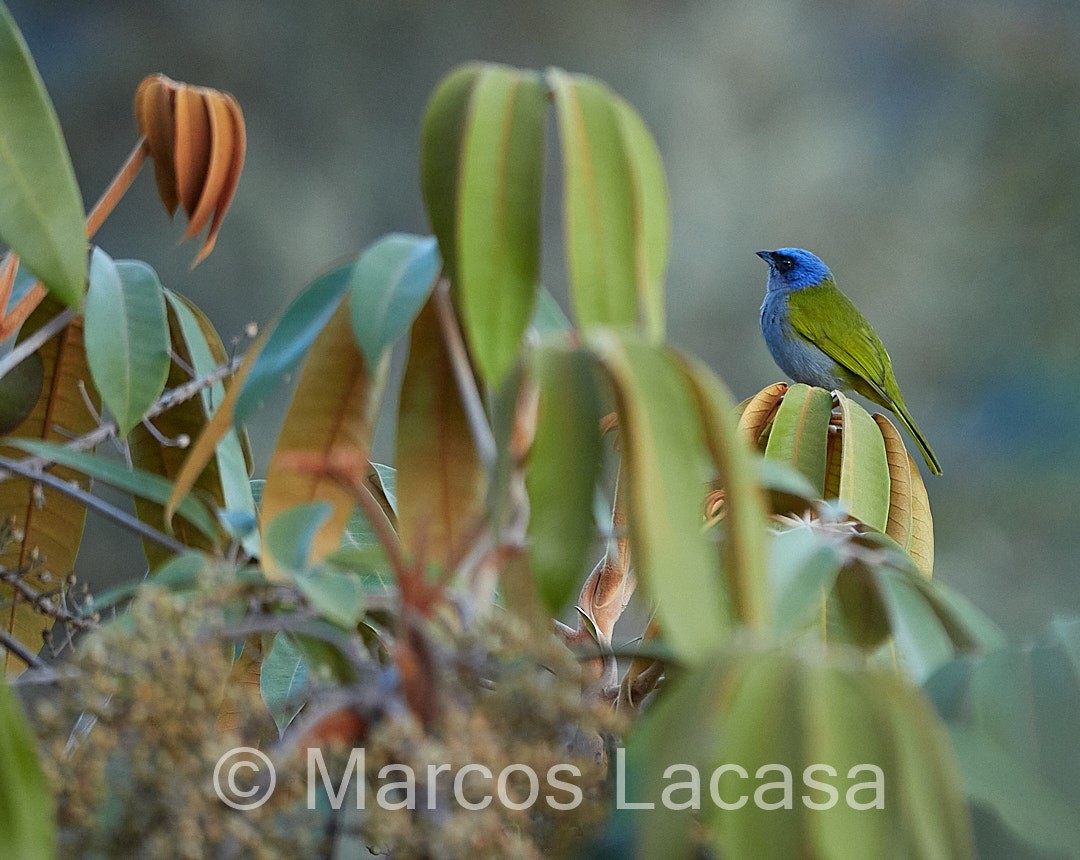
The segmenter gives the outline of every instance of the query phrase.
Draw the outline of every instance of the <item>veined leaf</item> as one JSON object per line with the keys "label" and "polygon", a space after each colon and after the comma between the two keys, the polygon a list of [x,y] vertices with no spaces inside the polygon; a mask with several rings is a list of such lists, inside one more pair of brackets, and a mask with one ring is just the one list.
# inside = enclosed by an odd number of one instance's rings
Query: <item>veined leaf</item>
{"label": "veined leaf", "polygon": [[751,446],[757,447],[762,434],[771,423],[788,388],[787,383],[774,383],[741,403],[737,408],[739,413],[738,431],[745,434]]}
{"label": "veined leaf", "polygon": [[575,315],[582,329],[598,324],[621,326],[637,325],[649,340],[661,341],[664,329],[662,282],[667,263],[669,232],[667,190],[658,150],[644,125],[630,106],[595,79],[551,69],[546,75],[554,94],[564,169],[564,222],[568,270]]}
{"label": "veined leaf", "polygon": [[457,67],[439,83],[425,110],[421,138],[421,181],[424,200],[433,231],[438,239],[445,271],[453,284],[457,282],[456,231],[461,157],[468,106],[474,86],[484,67],[479,62]]}
{"label": "veined leaf", "polygon": [[[11,518],[23,536],[22,541],[12,542],[0,557],[0,566],[9,569],[25,568],[35,556],[41,560],[40,567],[26,576],[24,581],[38,590],[51,588],[40,576],[45,570],[51,574],[53,583],[69,574],[73,568],[81,540],[86,511],[77,501],[45,488],[43,505],[30,480],[10,478],[0,483],[0,522]],[[46,343],[38,352],[42,359],[44,384],[39,398],[31,414],[16,430],[14,436],[21,440],[43,440],[62,442],[92,430],[97,423],[79,391],[79,382],[85,383],[88,399],[97,407],[97,394],[91,383],[82,338],[82,320],[76,317],[60,334]],[[34,651],[41,646],[41,630],[51,627],[50,621],[24,603],[15,603],[10,585],[0,585],[0,594],[7,602],[0,626]],[[22,341],[63,310],[56,301],[46,298],[27,321],[19,334]],[[22,663],[8,653],[4,658],[4,668],[9,671],[22,668]],[[77,473],[65,467],[57,467],[53,474],[68,481],[74,479]],[[0,447],[0,454],[14,456],[13,449]]]}
{"label": "veined leaf", "polygon": [[592,515],[592,503],[603,460],[599,423],[603,415],[594,359],[587,351],[548,347],[534,354],[539,400],[536,434],[529,456],[526,478],[530,510],[528,530],[530,567],[540,596],[552,616],[561,610],[582,582],[587,553],[597,534]]}
{"label": "veined leaf", "polygon": [[74,172],[55,111],[27,47],[7,8],[0,2],[0,236],[60,302],[78,308],[86,289],[86,265],[87,247],[83,206]]}
{"label": "veined leaf", "polygon": [[871,416],[878,425],[885,443],[890,479],[890,501],[886,533],[908,552],[920,570],[927,576],[933,575],[934,538],[932,517],[927,493],[919,471],[907,450],[899,433],[892,423],[883,414],[875,413]]}
{"label": "veined leaf", "polygon": [[[328,475],[295,470],[285,463],[283,459],[300,453],[323,461],[340,451],[358,451],[366,458],[385,381],[388,356],[385,352],[377,365],[369,369],[353,337],[348,303],[340,300],[337,310],[312,344],[298,381],[271,460],[261,502],[261,519],[265,525],[296,505],[324,501],[330,505],[332,513],[321,527],[312,546],[315,561],[337,548],[354,504],[353,496]],[[271,560],[267,573],[273,575],[274,566]]]}
{"label": "veined leaf", "polygon": [[765,452],[766,458],[784,461],[805,475],[820,497],[824,489],[826,466],[827,440],[832,410],[831,394],[823,389],[795,383],[788,388],[774,417]]}
{"label": "veined leaf", "polygon": [[354,631],[363,614],[363,598],[364,590],[362,577],[355,573],[316,567],[315,569],[296,576],[293,581],[310,606],[325,619],[348,630]]}
{"label": "veined leaf", "polygon": [[408,360],[400,397],[396,446],[398,521],[403,547],[414,558],[445,564],[482,517],[485,473],[472,438],[433,300],[428,301],[413,327]]}
{"label": "veined leaf", "polygon": [[[151,420],[157,435],[140,423],[130,432],[129,443],[133,464],[138,468],[172,480],[180,472],[187,448],[176,444],[163,444],[158,437],[172,440],[197,438],[209,420],[214,402],[220,402],[224,395],[224,385],[217,383]],[[198,377],[218,366],[218,356],[212,351],[194,307],[181,297],[167,291],[168,319],[175,360],[171,362],[166,387],[170,389],[190,381],[192,372]],[[196,495],[220,508],[254,514],[254,506],[242,451],[235,431],[229,431],[219,444],[216,454],[199,477],[194,487]],[[159,530],[166,530],[162,505],[136,496],[135,509],[140,519]],[[190,528],[183,519],[173,524],[175,536],[187,546],[212,551],[215,545]],[[171,552],[152,541],[143,539],[143,547],[150,569],[155,569],[171,556]]]}
{"label": "veined leaf", "polygon": [[170,521],[180,502],[194,485],[211,459],[215,456],[218,446],[233,428],[236,402],[243,388],[245,379],[251,370],[268,336],[265,331],[250,348],[211,419],[205,426],[187,455],[173,483],[173,490],[164,511],[166,523]]}
{"label": "veined leaf", "polygon": [[234,411],[234,421],[241,425],[253,414],[268,392],[299,364],[318,335],[337,310],[341,299],[349,288],[356,261],[338,267],[317,278],[296,297],[270,331],[256,360],[242,382],[238,377],[233,381],[239,388]]}
{"label": "veined leaf", "polygon": [[263,545],[265,552],[264,563],[271,558],[275,567],[281,573],[280,578],[289,579],[307,570],[313,561],[313,550],[317,536],[333,512],[331,504],[323,500],[289,508],[268,521],[264,529]]}
{"label": "veined leaf", "polygon": [[635,568],[657,602],[657,615],[665,638],[680,657],[692,661],[724,641],[731,627],[729,603],[717,561],[702,535],[702,489],[706,478],[704,442],[698,411],[676,362],[665,349],[598,329],[587,339],[610,377],[615,390],[628,491],[627,516]]}
{"label": "veined leaf", "polygon": [[353,269],[349,299],[353,332],[369,367],[377,367],[386,349],[391,346],[406,332],[430,294],[440,268],[440,260],[436,238],[393,233],[377,241],[359,257]]}
{"label": "veined leaf", "polygon": [[840,479],[837,498],[851,516],[881,532],[885,532],[888,520],[890,493],[890,475],[885,444],[878,426],[865,410],[838,391],[836,395],[843,421]]}
{"label": "veined leaf", "polygon": [[750,447],[737,429],[732,398],[717,378],[706,366],[691,358],[682,358],[682,369],[696,400],[706,446],[718,471],[720,483],[725,491],[725,501],[723,553],[724,571],[731,600],[740,621],[747,625],[767,624],[771,615],[766,562],[765,532],[766,512],[765,497],[759,485]]}
{"label": "veined leaf", "polygon": [[[59,464],[92,477],[112,487],[162,505],[168,500],[173,488],[172,483],[166,479],[151,473],[127,468],[124,464],[106,460],[51,441],[9,438],[5,443],[31,454]],[[213,516],[201,502],[190,496],[183,500],[176,512],[212,541],[217,537],[220,531]]]}
{"label": "veined leaf", "polygon": [[3,835],[5,851],[12,857],[47,860],[56,856],[56,827],[53,801],[38,759],[36,739],[14,693],[4,680],[0,678],[0,831]]}
{"label": "veined leaf", "polygon": [[540,262],[540,208],[543,179],[543,154],[547,104],[544,84],[538,75],[501,66],[484,65],[472,88],[461,146],[455,232],[457,269],[455,287],[464,332],[481,376],[492,386],[498,386],[514,364],[536,300]]}
{"label": "veined leaf", "polygon": [[94,248],[90,265],[90,285],[86,297],[85,320],[85,345],[91,373],[104,402],[116,419],[121,436],[126,436],[162,392],[169,372],[170,356],[169,330],[161,284],[152,268],[139,261],[114,261],[99,248]]}
{"label": "veined leaf", "polygon": [[260,688],[263,699],[280,733],[284,732],[303,707],[301,696],[308,684],[308,667],[302,655],[287,635],[280,633],[274,637],[273,644],[262,662],[260,677]]}

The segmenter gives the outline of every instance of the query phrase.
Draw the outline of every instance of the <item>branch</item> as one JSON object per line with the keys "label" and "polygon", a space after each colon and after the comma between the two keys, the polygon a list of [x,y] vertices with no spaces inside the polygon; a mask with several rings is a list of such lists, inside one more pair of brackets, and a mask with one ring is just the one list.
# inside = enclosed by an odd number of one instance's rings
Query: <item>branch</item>
{"label": "branch", "polygon": [[187,551],[188,547],[178,541],[75,485],[42,470],[40,466],[35,468],[30,466],[23,460],[15,460],[5,457],[0,457],[0,469],[51,488],[77,501],[120,526],[151,540],[174,553],[181,554]]}
{"label": "branch", "polygon": [[69,308],[64,310],[19,344],[9,353],[0,360],[0,380],[23,360],[61,332],[71,321],[77,315],[73,309]]}
{"label": "branch", "polygon": [[[165,392],[148,410],[143,420],[149,420],[192,398],[205,389],[234,374],[243,360],[243,356],[236,356],[226,363],[210,371],[201,377],[191,380]],[[68,442],[65,447],[79,451],[91,450],[101,443],[118,436],[118,425],[110,420],[101,424],[93,430]],[[52,461],[42,457],[27,457],[19,461],[24,467],[40,469],[53,465]]]}
{"label": "branch", "polygon": [[26,582],[25,578],[28,569],[0,569],[0,582],[8,584],[27,602],[39,610],[42,614],[78,629],[96,628],[97,624],[92,618],[73,612],[63,605],[55,601],[47,594],[43,594]]}
{"label": "branch", "polygon": [[37,655],[5,631],[0,631],[0,646],[6,649],[33,669],[49,669],[48,665]]}

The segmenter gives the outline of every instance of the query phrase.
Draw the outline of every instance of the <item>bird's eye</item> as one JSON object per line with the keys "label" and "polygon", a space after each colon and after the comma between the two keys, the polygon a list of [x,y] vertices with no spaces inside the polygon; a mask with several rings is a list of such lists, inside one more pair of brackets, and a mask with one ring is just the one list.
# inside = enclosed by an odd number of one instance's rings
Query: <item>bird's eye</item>
{"label": "bird's eye", "polygon": [[790,257],[782,256],[777,259],[776,264],[778,270],[782,273],[787,273],[793,268],[794,262]]}

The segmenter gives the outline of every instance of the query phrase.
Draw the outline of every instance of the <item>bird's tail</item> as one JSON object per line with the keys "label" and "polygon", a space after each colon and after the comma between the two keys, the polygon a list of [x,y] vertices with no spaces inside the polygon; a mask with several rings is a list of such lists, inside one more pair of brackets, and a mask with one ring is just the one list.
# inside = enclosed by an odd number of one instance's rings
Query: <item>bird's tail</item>
{"label": "bird's tail", "polygon": [[930,445],[901,400],[897,400],[891,405],[895,414],[916,442],[924,458],[932,473],[936,475],[942,474],[942,470],[939,462]]}

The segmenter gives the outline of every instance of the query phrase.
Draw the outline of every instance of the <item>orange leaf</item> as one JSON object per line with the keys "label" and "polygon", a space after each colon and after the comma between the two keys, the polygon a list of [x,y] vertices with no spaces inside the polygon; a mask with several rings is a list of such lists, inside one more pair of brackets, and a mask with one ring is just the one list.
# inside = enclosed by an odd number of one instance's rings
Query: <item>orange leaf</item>
{"label": "orange leaf", "polygon": [[194,213],[205,185],[211,152],[210,121],[205,97],[199,89],[186,85],[180,85],[175,96],[175,167],[179,200],[190,218]]}
{"label": "orange leaf", "polygon": [[166,210],[173,216],[178,205],[177,184],[174,164],[175,152],[175,127],[173,97],[177,84],[161,74],[145,78],[138,88],[135,99],[136,122],[141,132],[146,138],[154,162],[155,178],[159,193]]}
{"label": "orange leaf", "polygon": [[907,450],[897,429],[885,416],[875,412],[872,416],[879,427],[885,442],[891,485],[890,503],[886,533],[905,549],[925,575],[931,576],[933,568],[934,546],[933,524],[926,489],[916,465]]}
{"label": "orange leaf", "polygon": [[787,383],[774,383],[739,405],[740,414],[738,425],[738,433],[744,433],[752,446],[756,447],[762,434],[778,408],[788,387]]}

